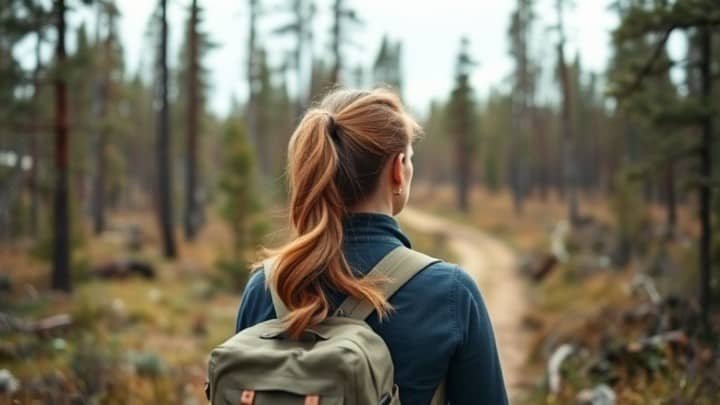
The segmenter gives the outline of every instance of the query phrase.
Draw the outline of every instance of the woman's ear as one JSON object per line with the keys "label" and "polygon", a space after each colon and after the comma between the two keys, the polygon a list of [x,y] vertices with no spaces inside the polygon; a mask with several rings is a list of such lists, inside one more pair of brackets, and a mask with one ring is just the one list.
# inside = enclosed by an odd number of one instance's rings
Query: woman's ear
{"label": "woman's ear", "polygon": [[392,173],[393,186],[400,188],[403,186],[405,181],[404,176],[404,167],[405,153],[399,153],[393,158],[391,171]]}

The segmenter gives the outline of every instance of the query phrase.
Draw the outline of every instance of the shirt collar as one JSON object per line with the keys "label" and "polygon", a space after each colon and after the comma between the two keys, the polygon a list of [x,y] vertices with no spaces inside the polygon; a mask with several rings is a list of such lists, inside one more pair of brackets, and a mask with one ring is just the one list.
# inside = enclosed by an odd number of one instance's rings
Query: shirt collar
{"label": "shirt collar", "polygon": [[350,243],[379,241],[390,242],[398,245],[402,244],[411,249],[411,243],[408,237],[402,231],[397,221],[392,217],[386,214],[370,212],[357,212],[346,215],[343,219],[344,233],[345,242]]}

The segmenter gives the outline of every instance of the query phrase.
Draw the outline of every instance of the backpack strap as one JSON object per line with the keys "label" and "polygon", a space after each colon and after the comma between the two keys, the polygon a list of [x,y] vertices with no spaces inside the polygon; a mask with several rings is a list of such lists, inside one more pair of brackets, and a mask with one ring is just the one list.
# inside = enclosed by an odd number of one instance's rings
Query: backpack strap
{"label": "backpack strap", "polygon": [[[379,261],[366,276],[375,276],[384,279],[384,283],[380,284],[380,289],[387,300],[406,283],[418,273],[430,265],[441,261],[437,259],[401,245],[394,249]],[[338,316],[344,316],[359,320],[365,320],[375,309],[366,301],[351,297],[347,297],[334,314]],[[446,383],[444,378],[435,391],[431,401],[431,405],[446,405]]]}
{"label": "backpack strap", "polygon": [[[388,299],[416,274],[431,264],[441,261],[440,260],[408,248],[404,246],[399,246],[382,258],[367,275],[387,280],[379,286],[384,297]],[[360,320],[364,320],[375,310],[368,302],[352,297],[347,297],[337,310],[335,314],[349,317]],[[263,260],[266,286],[270,291],[274,308],[278,319],[285,317],[289,312],[287,308],[278,295],[275,288],[271,284],[272,273],[274,269],[275,257]]]}
{"label": "backpack strap", "polygon": [[271,283],[271,277],[274,270],[274,266],[276,257],[271,257],[263,260],[263,267],[265,275],[265,281],[266,287],[270,290],[271,294],[272,303],[276,313],[277,319],[281,319],[285,317],[289,312],[287,308],[283,302],[278,295],[276,290]]}
{"label": "backpack strap", "polygon": [[[377,277],[384,281],[378,286],[385,298],[388,299],[408,281],[419,272],[431,264],[441,261],[440,260],[408,248],[404,246],[400,246],[394,249],[380,260],[367,275],[367,277]],[[359,320],[365,320],[374,310],[371,304],[364,300],[360,300],[354,297],[347,297],[339,307],[335,313],[336,316],[344,316]]]}

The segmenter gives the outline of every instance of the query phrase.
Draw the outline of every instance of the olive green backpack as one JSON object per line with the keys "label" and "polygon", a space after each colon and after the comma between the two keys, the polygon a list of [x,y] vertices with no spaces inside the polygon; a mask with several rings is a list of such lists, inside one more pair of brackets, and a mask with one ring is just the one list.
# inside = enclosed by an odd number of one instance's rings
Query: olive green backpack
{"label": "olive green backpack", "polygon": [[[213,350],[209,362],[209,379],[206,392],[212,404],[255,405],[400,405],[398,388],[393,381],[394,369],[389,351],[383,340],[364,321],[374,310],[370,303],[350,297],[343,302],[334,315],[317,325],[307,329],[300,340],[290,340],[287,336],[281,319],[289,312],[271,287],[272,302],[279,318],[263,322],[240,332]],[[380,287],[386,298],[390,298],[411,277],[438,260],[402,246],[391,251],[368,274],[388,280]],[[445,404],[444,384],[440,384],[431,404]],[[264,262],[266,280],[270,280],[273,267],[272,258]]]}

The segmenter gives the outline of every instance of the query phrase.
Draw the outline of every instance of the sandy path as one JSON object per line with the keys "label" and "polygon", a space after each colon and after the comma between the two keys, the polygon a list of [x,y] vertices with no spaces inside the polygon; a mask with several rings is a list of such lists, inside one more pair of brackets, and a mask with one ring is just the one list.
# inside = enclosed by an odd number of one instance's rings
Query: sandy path
{"label": "sandy path", "polygon": [[516,397],[522,381],[522,373],[526,355],[527,335],[523,332],[522,321],[527,303],[523,284],[516,272],[516,258],[511,249],[498,240],[475,228],[415,209],[406,207],[399,216],[400,222],[420,232],[446,235],[451,249],[456,252],[460,265],[475,279],[479,286],[491,317],[499,349],[504,376],[510,397]]}

